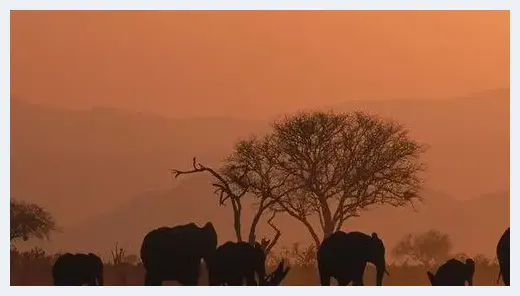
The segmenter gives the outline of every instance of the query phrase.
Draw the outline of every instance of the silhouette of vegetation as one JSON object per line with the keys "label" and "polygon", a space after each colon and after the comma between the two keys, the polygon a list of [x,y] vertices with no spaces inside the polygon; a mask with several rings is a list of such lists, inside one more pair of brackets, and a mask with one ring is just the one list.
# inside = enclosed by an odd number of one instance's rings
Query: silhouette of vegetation
{"label": "silhouette of vegetation", "polygon": [[[248,242],[252,244],[257,241],[256,230],[261,219],[266,213],[270,212],[270,217],[267,221],[268,225],[275,231],[275,236],[271,239],[262,238],[261,243],[267,254],[275,246],[281,235],[280,231],[273,222],[277,212],[272,210],[272,208],[276,202],[285,192],[279,192],[279,188],[284,185],[276,181],[269,173],[275,168],[272,165],[273,159],[277,157],[272,145],[270,136],[263,139],[252,137],[252,139],[240,141],[236,144],[233,153],[229,157],[225,159],[223,167],[218,172],[213,169],[196,162],[195,157],[193,160],[193,169],[188,171],[172,170],[176,177],[185,174],[201,172],[208,172],[212,174],[216,180],[212,185],[216,188],[215,192],[219,194],[219,204],[224,205],[230,200],[233,210],[234,228],[237,241],[242,243],[242,199],[247,193],[255,199],[253,206],[256,210],[249,229]],[[267,162],[268,166],[264,166]]]}
{"label": "silhouette of vegetation", "polygon": [[[11,265],[10,279],[11,285],[20,286],[48,286],[53,285],[52,274],[52,266],[58,254],[47,254],[38,247],[28,251],[22,251],[12,248],[10,257]],[[104,286],[139,286],[144,284],[145,269],[140,262],[129,263],[114,265],[111,258],[104,262]],[[422,266],[418,265],[398,264],[392,263],[387,268],[391,276],[385,279],[385,286],[429,286],[430,283],[426,274],[427,270]],[[282,283],[283,286],[313,286],[320,285],[316,266],[311,264],[305,266],[301,266],[293,262],[290,270]],[[497,285],[496,281],[499,268],[498,264],[487,258],[483,261],[490,263],[486,265],[475,260],[475,267],[474,286],[490,286]],[[375,285],[375,268],[368,264],[364,277],[365,285]],[[280,260],[274,261],[266,266],[266,272],[272,274]],[[199,280],[199,285],[208,285],[207,274],[201,273]],[[273,250],[271,256],[279,258],[285,256],[282,250],[278,253]],[[166,283],[171,285],[176,283]],[[128,255],[136,257],[136,255]]]}
{"label": "silhouette of vegetation", "polygon": [[[188,171],[172,170],[175,177],[188,173],[209,172],[215,177],[214,187],[220,195],[220,205],[230,199],[233,208],[235,229],[237,241],[242,241],[241,228],[241,200],[247,193],[255,197],[257,212],[252,221],[248,241],[254,243],[256,226],[265,212],[283,212],[298,220],[307,228],[317,247],[322,242],[309,218],[318,216],[323,238],[340,229],[348,218],[359,216],[360,212],[374,205],[388,204],[397,207],[405,206],[421,199],[418,193],[422,184],[419,174],[426,166],[418,160],[425,146],[409,138],[408,131],[398,123],[361,112],[356,112],[348,114],[316,111],[288,116],[284,119],[273,123],[271,133],[261,137],[254,136],[247,140],[239,141],[218,172],[193,160],[193,169]],[[269,248],[273,246],[280,234],[279,230]]]}
{"label": "silhouette of vegetation", "polygon": [[18,240],[26,241],[31,238],[44,239],[49,239],[51,232],[59,230],[54,219],[51,214],[38,204],[15,200],[11,199],[10,204],[10,241],[15,242]]}
{"label": "silhouette of vegetation", "polygon": [[[392,255],[399,259],[403,259],[406,261],[410,260],[423,266],[428,269],[447,260],[451,255],[453,245],[448,234],[443,233],[437,230],[432,229],[423,233],[410,233],[405,235],[396,245],[392,250]],[[463,254],[457,257],[468,257]]]}
{"label": "silhouette of vegetation", "polygon": [[316,256],[317,252],[315,245],[311,245],[303,246],[297,242],[288,247],[283,247],[280,255],[282,259],[283,258],[288,258],[291,263],[298,266],[305,267],[316,266],[316,262],[317,258]]}

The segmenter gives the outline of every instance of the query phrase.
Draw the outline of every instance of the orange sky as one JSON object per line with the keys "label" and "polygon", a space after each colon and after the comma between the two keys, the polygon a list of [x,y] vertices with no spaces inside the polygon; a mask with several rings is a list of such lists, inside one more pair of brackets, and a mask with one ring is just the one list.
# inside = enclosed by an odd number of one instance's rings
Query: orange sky
{"label": "orange sky", "polygon": [[[345,228],[380,232],[390,247],[406,232],[434,226],[453,235],[457,248],[494,255],[494,239],[509,221],[509,170],[509,12],[465,11],[270,11],[212,11],[31,11],[11,12],[11,96],[26,101],[72,108],[88,108],[100,105],[158,113],[174,117],[226,116],[264,118],[310,107],[331,106],[355,99],[390,100],[400,98],[423,100],[421,104],[379,102],[364,105],[371,111],[399,119],[411,129],[413,136],[431,146],[424,158],[428,166],[425,188],[429,190],[425,211],[418,215],[384,209],[355,220]],[[214,167],[226,155],[235,140],[262,129],[267,121],[225,120],[168,120],[121,112],[76,112],[32,107],[19,102],[11,110],[11,194],[45,205],[66,229],[61,238],[51,240],[55,248],[84,246],[106,250],[114,239],[137,250],[145,228],[183,221],[189,216],[198,221],[214,220],[225,239],[232,239],[230,208],[218,207],[216,202],[207,208],[201,205],[212,193],[208,180],[173,181],[169,168],[187,169],[193,156]],[[281,220],[280,227],[286,227],[282,243],[310,239],[302,225]],[[139,217],[139,229],[127,227],[127,217]],[[458,219],[458,209],[470,209],[467,219]],[[447,100],[489,89],[466,100]],[[342,111],[358,105],[344,104]],[[173,183],[187,185],[177,190]],[[113,235],[122,228],[126,232]],[[424,99],[446,100],[429,102]]]}
{"label": "orange sky", "polygon": [[98,11],[94,12],[76,11],[18,11],[11,13],[11,95],[24,100],[70,107],[85,107],[104,105],[156,112],[175,117],[208,116],[263,117],[301,108],[334,104],[356,98],[388,99],[405,97],[415,99],[457,96],[484,89],[509,87],[509,11],[433,11],[350,11],[250,12]]}

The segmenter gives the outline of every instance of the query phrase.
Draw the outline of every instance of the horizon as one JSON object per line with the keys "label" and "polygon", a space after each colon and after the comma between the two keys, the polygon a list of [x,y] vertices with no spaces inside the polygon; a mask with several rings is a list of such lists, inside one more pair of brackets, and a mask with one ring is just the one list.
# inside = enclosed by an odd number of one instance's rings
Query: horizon
{"label": "horizon", "polygon": [[[445,97],[417,98],[391,98],[351,99],[340,102],[333,106],[327,105],[292,110],[285,113],[277,114],[272,114],[262,118],[251,118],[235,116],[214,116],[198,117],[194,116],[186,117],[172,117],[165,113],[146,111],[141,111],[137,109],[131,109],[122,107],[106,105],[80,106],[76,107],[64,106],[43,102],[32,102],[30,100],[11,95],[10,101],[14,101],[29,105],[66,111],[93,111],[103,109],[121,111],[125,113],[133,113],[141,115],[161,117],[167,119],[189,120],[208,119],[222,120],[231,119],[254,121],[271,121],[275,118],[308,110],[333,110],[344,105],[348,104],[364,102],[383,102],[392,103],[387,101],[389,100],[394,103],[401,102],[425,103],[438,102],[446,102],[464,100],[475,100],[474,96],[495,92],[505,91],[510,92],[510,88],[489,88],[485,89],[471,91],[466,94],[458,95],[453,95]],[[509,96],[508,100],[512,100]]]}

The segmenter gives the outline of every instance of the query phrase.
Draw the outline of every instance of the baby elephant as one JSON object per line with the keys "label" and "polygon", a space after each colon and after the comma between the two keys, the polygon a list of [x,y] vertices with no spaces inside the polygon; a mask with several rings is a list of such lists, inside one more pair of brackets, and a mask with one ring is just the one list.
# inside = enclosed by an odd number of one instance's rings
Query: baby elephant
{"label": "baby elephant", "polygon": [[66,253],[57,258],[52,268],[52,275],[55,286],[78,286],[85,285],[94,286],[96,285],[103,286],[103,263],[100,257],[92,253],[85,254],[79,253],[76,254]]}
{"label": "baby elephant", "polygon": [[470,287],[473,285],[473,278],[475,270],[475,261],[469,258],[465,260],[465,263],[455,259],[451,259],[438,268],[437,272],[435,275],[428,271],[427,274],[428,277],[432,286],[465,286],[466,281]]}

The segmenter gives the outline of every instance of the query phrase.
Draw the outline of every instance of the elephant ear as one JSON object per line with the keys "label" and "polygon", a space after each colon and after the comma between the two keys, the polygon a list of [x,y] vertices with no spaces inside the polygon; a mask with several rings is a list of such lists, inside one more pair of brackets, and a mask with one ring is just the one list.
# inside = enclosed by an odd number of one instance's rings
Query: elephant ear
{"label": "elephant ear", "polygon": [[215,229],[212,223],[211,222],[207,222],[203,227],[205,229],[209,229],[209,230],[213,229],[213,230]]}
{"label": "elephant ear", "polygon": [[217,247],[218,241],[218,236],[216,231],[212,223],[211,222],[207,222],[202,228],[202,229],[207,235],[207,243],[210,244],[213,249],[214,249]]}
{"label": "elephant ear", "polygon": [[475,263],[473,259],[469,258],[467,259],[466,259],[465,263],[468,268],[469,268],[470,274],[474,274],[475,270]]}

